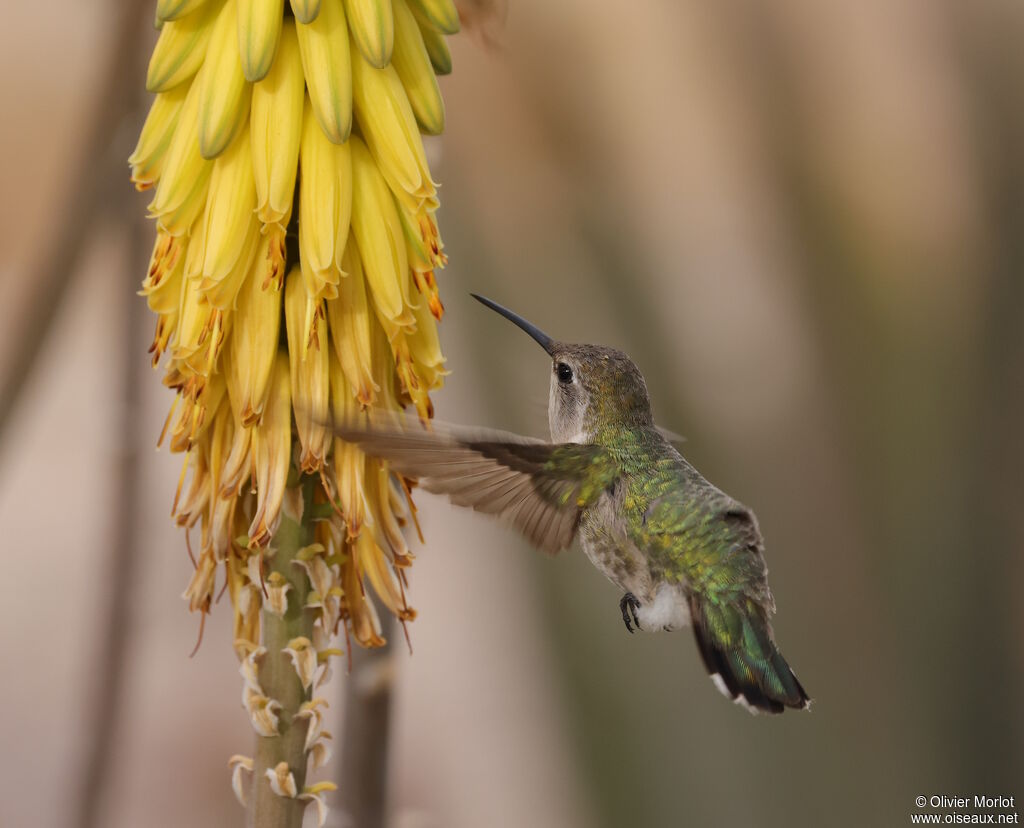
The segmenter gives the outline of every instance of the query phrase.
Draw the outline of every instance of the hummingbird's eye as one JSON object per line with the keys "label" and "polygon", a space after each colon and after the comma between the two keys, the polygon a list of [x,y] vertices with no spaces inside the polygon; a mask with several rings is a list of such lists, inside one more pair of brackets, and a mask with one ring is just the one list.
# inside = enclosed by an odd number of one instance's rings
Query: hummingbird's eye
{"label": "hummingbird's eye", "polygon": [[563,384],[570,384],[573,380],[573,373],[571,368],[568,364],[564,363],[558,363],[556,367],[556,371],[559,382]]}

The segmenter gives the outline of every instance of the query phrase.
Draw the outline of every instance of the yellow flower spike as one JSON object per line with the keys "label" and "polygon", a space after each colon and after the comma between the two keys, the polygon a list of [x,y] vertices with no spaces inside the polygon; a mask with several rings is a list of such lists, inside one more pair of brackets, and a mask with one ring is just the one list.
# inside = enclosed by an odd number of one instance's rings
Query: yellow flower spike
{"label": "yellow flower spike", "polygon": [[444,131],[445,120],[445,107],[424,41],[414,15],[408,7],[406,0],[392,0],[394,9],[395,44],[391,61],[401,81],[418,124],[425,133],[436,135]]}
{"label": "yellow flower spike", "polygon": [[345,5],[349,27],[354,42],[364,58],[373,66],[381,68],[391,62],[395,36],[395,23],[392,11],[392,0],[345,0]]}
{"label": "yellow flower spike", "polygon": [[256,205],[256,193],[253,179],[251,142],[248,130],[244,130],[214,161],[210,180],[202,232],[203,251],[202,274],[204,278],[217,282],[223,280],[235,267],[247,242],[251,225],[259,226],[254,215]]}
{"label": "yellow flower spike", "polygon": [[[303,70],[314,114],[324,132],[332,143],[340,144],[347,140],[352,126],[352,74],[347,25],[342,0],[322,0],[318,14],[309,22],[303,23],[303,18],[296,9],[296,28]],[[292,1],[293,10],[301,4]]]}
{"label": "yellow flower spike", "polygon": [[262,422],[253,434],[253,461],[257,492],[257,511],[248,532],[254,546],[267,546],[278,526],[291,458],[291,397],[289,368],[287,355],[278,353],[272,373]]}
{"label": "yellow flower spike", "polygon": [[165,22],[151,57],[147,73],[146,89],[151,92],[165,92],[193,77],[203,64],[216,15],[224,0],[210,0],[189,13]]}
{"label": "yellow flower spike", "polygon": [[285,284],[285,316],[291,378],[291,390],[296,426],[301,448],[300,467],[305,472],[315,472],[322,468],[327,453],[330,435],[326,425],[329,411],[329,385],[327,329],[322,307],[315,308],[312,322],[314,337],[309,336],[310,326],[307,322],[308,297],[303,280],[293,270]]}
{"label": "yellow flower spike", "polygon": [[331,143],[319,127],[308,99],[304,110],[300,152],[301,175],[299,185],[299,250],[303,272],[311,276],[310,295],[314,301],[326,285],[337,285],[340,276],[336,267],[336,260],[341,258],[340,251],[336,254],[335,248],[339,233],[339,223],[344,220],[347,234],[348,217],[351,213],[351,186],[341,188],[342,175],[341,168],[351,168],[349,143],[338,146]]}
{"label": "yellow flower spike", "polygon": [[255,692],[250,687],[245,687],[243,693],[244,700],[243,705],[249,715],[253,728],[258,735],[265,737],[271,737],[279,735],[279,716],[282,706],[277,700],[270,699],[261,693]]}
{"label": "yellow flower spike", "polygon": [[386,180],[399,197],[406,193],[416,206],[435,196],[436,190],[427,165],[421,138],[412,109],[401,81],[393,65],[380,70],[371,65],[356,51],[352,58],[353,99],[356,115],[363,135]]}
{"label": "yellow flower spike", "polygon": [[280,618],[288,611],[288,592],[292,590],[291,584],[279,572],[270,572],[265,579],[264,584],[267,593],[264,603],[264,608]]}
{"label": "yellow flower spike", "polygon": [[[333,474],[340,507],[345,517],[346,529],[349,538],[355,538],[360,532],[369,512],[364,481],[366,466],[366,456],[358,446],[335,437],[333,441]],[[362,413],[340,368],[336,355],[332,353],[330,359],[332,410],[334,421],[351,426],[357,423],[367,423],[367,416]]]}
{"label": "yellow flower spike", "polygon": [[[371,355],[373,318],[367,301],[365,280],[361,260],[355,242],[347,244],[342,261],[342,270],[349,275],[341,279],[338,288],[338,297],[326,303],[327,315],[331,341],[338,368],[342,371],[349,387],[362,406],[372,406],[379,388],[373,378]],[[335,410],[335,417],[340,416],[342,412]],[[333,367],[330,375],[336,376]]]}
{"label": "yellow flower spike", "polygon": [[409,0],[412,8],[420,19],[444,34],[451,35],[456,34],[460,29],[459,15],[453,0]]}
{"label": "yellow flower spike", "polygon": [[[451,55],[443,34],[417,15],[417,23],[432,66],[437,75],[446,75],[451,73],[453,68]],[[412,7],[414,12],[416,8]]]}
{"label": "yellow flower spike", "polygon": [[229,759],[228,767],[232,769],[232,788],[237,800],[243,807],[247,807],[247,799],[245,793],[245,787],[247,781],[251,784],[251,779],[243,780],[243,772],[248,773],[250,778],[254,768],[254,763],[252,758],[236,754]]}
{"label": "yellow flower spike", "polygon": [[[161,218],[176,211],[208,182],[213,163],[204,159],[200,153],[197,136],[199,113],[199,83],[192,83],[182,105],[173,136],[163,161],[163,170],[152,201],[148,208],[151,215]],[[171,230],[173,235],[181,234]]]}
{"label": "yellow flower spike", "polygon": [[282,761],[275,768],[266,770],[265,775],[269,781],[272,791],[279,796],[290,798],[295,798],[297,794],[297,787],[295,781],[294,776],[290,770],[287,763]]}
{"label": "yellow flower spike", "polygon": [[269,240],[264,238],[256,255],[256,268],[242,284],[238,295],[236,313],[246,323],[235,326],[230,337],[228,366],[238,390],[237,412],[241,425],[250,426],[259,422],[266,402],[271,374],[278,346],[282,290],[263,289],[260,282],[258,267],[261,258],[267,255]]}
{"label": "yellow flower spike", "polygon": [[150,310],[159,314],[169,314],[177,311],[180,301],[185,258],[183,241],[163,231],[158,231],[148,273],[141,286],[140,295],[145,296]]}
{"label": "yellow flower spike", "polygon": [[171,142],[189,88],[187,84],[181,84],[168,91],[155,96],[140,134],[138,142],[128,162],[131,167],[131,180],[139,191],[151,188],[159,179],[163,166],[163,161]]}
{"label": "yellow flower spike", "polygon": [[288,655],[304,689],[308,691],[312,684],[317,665],[316,653],[309,638],[302,636],[290,640],[282,652]]}
{"label": "yellow flower spike", "polygon": [[317,17],[319,13],[321,4],[320,0],[290,0],[290,4],[295,18],[299,23],[307,24],[313,22]]}
{"label": "yellow flower spike", "polygon": [[282,30],[284,0],[238,0],[237,35],[241,62],[245,78],[251,82],[261,81],[267,74],[275,58]]}
{"label": "yellow flower spike", "polygon": [[352,230],[359,249],[366,279],[378,314],[396,325],[412,325],[414,320],[407,306],[407,289],[408,259],[397,208],[386,183],[365,144],[355,136],[351,140],[352,147],[353,193]]}
{"label": "yellow flower spike", "polygon": [[204,5],[208,0],[157,0],[156,19],[164,22],[177,19],[191,13]]}
{"label": "yellow flower spike", "polygon": [[304,78],[294,20],[284,21],[276,56],[265,77],[253,86],[250,120],[253,168],[257,197],[258,218],[266,225],[277,223],[285,226],[291,213],[296,177],[303,118]]}
{"label": "yellow flower spike", "polygon": [[249,111],[252,84],[246,81],[242,68],[237,30],[238,0],[226,0],[215,22],[207,49],[207,57],[195,81],[199,88],[198,134],[200,152],[203,158],[212,159],[219,155],[232,141],[244,124]]}

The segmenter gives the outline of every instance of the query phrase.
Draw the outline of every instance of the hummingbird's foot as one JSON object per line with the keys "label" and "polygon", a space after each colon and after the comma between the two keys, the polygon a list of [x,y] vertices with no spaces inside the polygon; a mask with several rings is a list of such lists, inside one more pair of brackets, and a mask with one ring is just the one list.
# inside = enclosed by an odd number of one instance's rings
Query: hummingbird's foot
{"label": "hummingbird's foot", "polygon": [[637,616],[637,610],[641,605],[639,601],[631,592],[625,593],[620,601],[620,609],[625,626],[630,633],[634,632],[633,625],[635,624],[637,630],[641,629]]}

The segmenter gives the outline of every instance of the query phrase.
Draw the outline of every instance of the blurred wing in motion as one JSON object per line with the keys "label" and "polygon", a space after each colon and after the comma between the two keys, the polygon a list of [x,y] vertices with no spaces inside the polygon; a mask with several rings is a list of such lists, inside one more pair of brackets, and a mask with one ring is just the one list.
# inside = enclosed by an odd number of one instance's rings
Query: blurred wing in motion
{"label": "blurred wing in motion", "polygon": [[335,432],[344,440],[357,444],[369,455],[387,460],[396,472],[417,480],[426,491],[447,494],[453,503],[498,516],[515,525],[535,546],[552,555],[571,545],[582,509],[591,503],[613,483],[618,473],[610,456],[598,446],[571,443],[553,444],[496,431],[472,431],[440,426],[431,432],[415,426],[407,430],[394,430],[338,428]]}

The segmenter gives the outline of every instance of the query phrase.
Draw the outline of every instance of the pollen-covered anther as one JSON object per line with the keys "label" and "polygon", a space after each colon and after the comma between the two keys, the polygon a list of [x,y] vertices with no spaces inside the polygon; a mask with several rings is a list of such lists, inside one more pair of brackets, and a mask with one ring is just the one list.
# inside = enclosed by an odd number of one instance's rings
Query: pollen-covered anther
{"label": "pollen-covered anther", "polygon": [[289,641],[283,652],[289,655],[293,666],[303,686],[304,690],[308,690],[312,683],[317,666],[317,653],[308,637],[300,636]]}
{"label": "pollen-covered anther", "polygon": [[247,807],[246,786],[248,779],[243,780],[243,772],[252,775],[254,764],[252,758],[236,754],[229,759],[228,765],[232,770],[232,788],[235,794],[236,798],[243,807]]}
{"label": "pollen-covered anther", "polygon": [[326,823],[328,812],[328,808],[323,798],[322,793],[328,791],[334,791],[338,789],[334,783],[323,781],[310,786],[306,786],[298,798],[303,800],[312,801],[317,806],[317,824],[318,828],[322,828]]}
{"label": "pollen-covered anther", "polygon": [[268,768],[265,772],[265,776],[269,781],[272,791],[279,796],[290,798],[295,798],[298,792],[293,773],[289,769],[287,762],[282,761],[273,768]]}
{"label": "pollen-covered anther", "polygon": [[322,735],[323,713],[320,708],[328,708],[328,702],[322,697],[316,697],[301,705],[298,712],[293,717],[293,721],[304,718],[309,720],[304,746],[305,751],[310,751],[317,740]]}
{"label": "pollen-covered anther", "polygon": [[248,685],[243,691],[243,704],[249,714],[254,730],[261,736],[269,737],[279,735],[278,727],[279,723],[279,713],[283,707],[279,702],[251,689]]}
{"label": "pollen-covered anther", "polygon": [[265,607],[268,611],[282,618],[287,610],[287,593],[292,589],[292,585],[278,572],[270,572],[265,580],[267,595]]}

